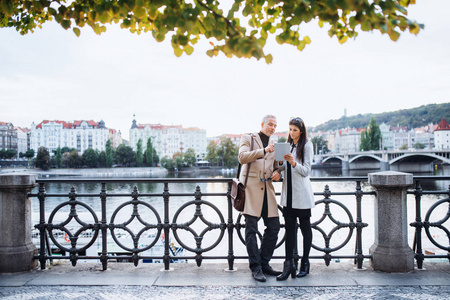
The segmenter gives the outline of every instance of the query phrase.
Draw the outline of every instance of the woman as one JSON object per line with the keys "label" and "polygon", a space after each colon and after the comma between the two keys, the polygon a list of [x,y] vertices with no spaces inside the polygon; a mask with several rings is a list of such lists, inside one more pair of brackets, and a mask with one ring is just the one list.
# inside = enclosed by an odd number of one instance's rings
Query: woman
{"label": "woman", "polygon": [[308,139],[305,124],[301,118],[292,118],[289,122],[289,136],[287,141],[291,144],[291,153],[284,156],[285,161],[281,167],[284,176],[282,189],[281,200],[285,222],[286,239],[285,244],[285,251],[286,259],[284,263],[283,273],[277,277],[277,280],[286,280],[291,274],[294,279],[296,271],[293,259],[294,249],[296,242],[296,227],[297,219],[299,219],[300,227],[303,237],[303,255],[301,260],[300,269],[296,277],[303,277],[309,274],[310,265],[309,262],[309,255],[312,243],[312,232],[310,220],[311,214],[311,210],[315,205],[313,192],[309,177],[311,170],[313,155],[313,145]]}

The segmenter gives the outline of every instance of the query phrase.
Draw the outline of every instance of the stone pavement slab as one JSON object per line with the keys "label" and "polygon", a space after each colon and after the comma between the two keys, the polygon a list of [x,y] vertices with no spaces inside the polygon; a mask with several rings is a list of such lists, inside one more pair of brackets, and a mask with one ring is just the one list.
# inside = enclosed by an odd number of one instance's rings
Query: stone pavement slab
{"label": "stone pavement slab", "polygon": [[[267,276],[267,282],[256,282],[252,277],[246,263],[235,264],[235,271],[227,271],[227,264],[221,263],[205,263],[198,267],[192,263],[171,264],[171,270],[166,271],[163,264],[147,264],[141,263],[136,267],[130,263],[109,263],[107,271],[103,271],[101,263],[78,263],[74,268],[70,263],[64,262],[51,266],[44,270],[38,269],[28,272],[9,274],[0,274],[0,286],[94,286],[115,285],[160,286],[245,286],[253,287],[264,286],[282,287],[291,286],[303,287],[358,286],[450,286],[450,263],[444,262],[430,263],[424,264],[425,270],[416,270],[406,273],[387,273],[375,271],[369,266],[364,266],[364,270],[358,270],[352,263],[333,263],[327,266],[323,263],[311,263],[311,273],[303,278],[289,278],[285,281],[278,281],[272,276]],[[281,270],[283,266],[279,263],[272,263],[273,268]]]}
{"label": "stone pavement slab", "polygon": [[[361,270],[357,270],[352,263],[333,263],[328,267],[321,263],[312,263],[311,272],[307,277],[276,281],[276,277],[271,277],[264,283],[254,281],[246,263],[237,263],[234,272],[227,271],[227,265],[220,263],[205,263],[199,268],[194,263],[172,264],[170,271],[165,271],[162,264],[140,264],[136,267],[130,263],[110,263],[104,272],[100,263],[79,263],[74,268],[68,263],[60,263],[44,270],[37,269],[29,272],[10,274],[0,274],[0,300],[52,300],[87,299],[91,300],[120,299],[128,300],[143,299],[293,299],[360,299],[435,300],[450,299],[450,264],[447,262],[425,263],[425,270],[415,270],[408,273],[384,273],[375,271],[368,266]],[[282,270],[282,263],[272,263],[273,268]]]}

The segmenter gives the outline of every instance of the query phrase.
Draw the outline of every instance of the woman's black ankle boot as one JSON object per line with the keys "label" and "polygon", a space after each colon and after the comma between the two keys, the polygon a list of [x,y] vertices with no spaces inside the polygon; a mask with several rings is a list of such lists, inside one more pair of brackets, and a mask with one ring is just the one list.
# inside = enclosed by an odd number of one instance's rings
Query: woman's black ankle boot
{"label": "woman's black ankle boot", "polygon": [[291,274],[292,278],[295,278],[296,269],[294,264],[293,260],[286,260],[284,263],[282,274],[276,277],[278,278],[275,278],[279,281],[283,281],[287,279]]}
{"label": "woman's black ankle boot", "polygon": [[305,277],[308,273],[309,275],[310,265],[309,260],[305,261],[302,261],[301,264],[299,274],[298,272],[297,277]]}

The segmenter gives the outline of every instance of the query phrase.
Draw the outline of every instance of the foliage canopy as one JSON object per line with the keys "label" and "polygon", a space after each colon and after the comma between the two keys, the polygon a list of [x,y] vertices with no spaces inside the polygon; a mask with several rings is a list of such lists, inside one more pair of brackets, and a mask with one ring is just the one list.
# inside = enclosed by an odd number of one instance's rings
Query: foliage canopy
{"label": "foliage canopy", "polygon": [[415,35],[424,26],[407,18],[408,5],[415,4],[415,0],[301,0],[293,1],[271,0],[117,0],[0,0],[0,27],[13,27],[22,34],[26,34],[45,23],[54,20],[67,30],[71,28],[78,37],[81,33],[81,28],[89,25],[98,35],[107,30],[106,24],[117,24],[133,33],[151,32],[154,38],[160,43],[170,36],[175,55],[180,56],[184,53],[190,55],[198,41],[203,37],[209,40],[211,47],[206,53],[211,57],[216,56],[221,52],[228,57],[264,58],[267,63],[272,62],[272,56],[263,52],[269,35],[274,37],[279,44],[289,44],[301,51],[311,42],[310,38],[300,29],[301,25],[316,20],[321,28],[327,24],[329,37],[336,37],[339,43],[345,43],[348,38],[356,37],[359,31],[378,31],[389,36],[394,42],[400,37],[400,31],[408,30]]}
{"label": "foliage canopy", "polygon": [[381,132],[379,126],[376,121],[374,117],[372,117],[367,128],[361,132],[361,141],[359,150],[361,151],[376,150],[380,150],[381,144]]}
{"label": "foliage canopy", "polygon": [[394,126],[407,126],[409,129],[429,125],[430,122],[437,124],[444,118],[450,121],[450,103],[443,103],[441,104],[429,104],[414,108],[376,114],[359,114],[355,116],[346,117],[344,116],[339,119],[331,120],[319,125],[312,130],[315,131],[321,131],[334,130],[347,127],[354,128],[365,128],[373,116],[379,124],[384,123]]}

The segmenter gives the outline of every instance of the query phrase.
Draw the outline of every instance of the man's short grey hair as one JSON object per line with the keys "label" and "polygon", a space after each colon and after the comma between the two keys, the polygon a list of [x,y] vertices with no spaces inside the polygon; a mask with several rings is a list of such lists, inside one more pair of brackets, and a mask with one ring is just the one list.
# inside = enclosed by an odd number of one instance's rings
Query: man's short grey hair
{"label": "man's short grey hair", "polygon": [[266,123],[269,117],[270,118],[274,118],[276,121],[276,117],[273,115],[269,115],[271,114],[264,116],[262,120],[262,123],[265,124],[266,124]]}

